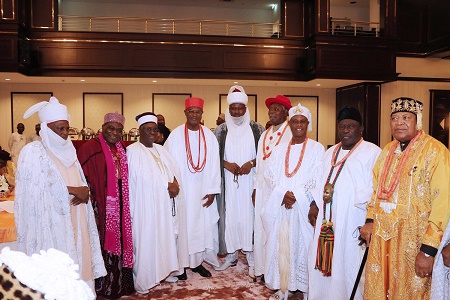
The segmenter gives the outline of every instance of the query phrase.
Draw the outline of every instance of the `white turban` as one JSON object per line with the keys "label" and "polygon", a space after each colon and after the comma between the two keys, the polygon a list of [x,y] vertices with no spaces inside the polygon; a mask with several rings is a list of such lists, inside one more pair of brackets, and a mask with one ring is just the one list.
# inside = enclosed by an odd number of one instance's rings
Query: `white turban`
{"label": "white turban", "polygon": [[247,105],[248,101],[248,97],[245,92],[244,88],[241,86],[235,85],[231,87],[227,96],[227,101],[229,106],[230,105],[236,103],[240,103],[246,105]]}
{"label": "white turban", "polygon": [[55,97],[51,97],[49,101],[43,101],[36,104],[32,106],[25,112],[23,117],[26,119],[36,112],[38,112],[39,119],[43,123],[51,123],[56,121],[65,120],[70,123],[70,116],[66,106],[59,103],[59,100]]}
{"label": "white turban", "polygon": [[157,117],[153,115],[144,115],[137,120],[138,122],[139,127],[144,124],[149,122],[153,122],[153,123],[157,124]]}
{"label": "white turban", "polygon": [[311,113],[309,109],[303,106],[299,103],[299,104],[289,109],[289,120],[294,116],[298,115],[302,115],[306,117],[307,118],[309,122],[308,127],[308,131],[312,131],[312,118]]}

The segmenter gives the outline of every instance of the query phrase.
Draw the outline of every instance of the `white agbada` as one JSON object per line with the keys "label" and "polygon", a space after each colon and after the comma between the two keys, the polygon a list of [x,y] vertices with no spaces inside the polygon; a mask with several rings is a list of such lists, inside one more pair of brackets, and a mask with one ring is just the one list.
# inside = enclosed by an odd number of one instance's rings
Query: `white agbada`
{"label": "white agbada", "polygon": [[[68,254],[74,260],[75,264],[83,265],[92,267],[92,274],[93,278],[98,278],[106,275],[106,271],[101,253],[98,231],[91,202],[73,207],[70,203],[73,196],[68,193],[67,185],[49,152],[39,140],[26,145],[21,151],[16,176],[15,208],[14,212],[17,234],[18,250],[30,255],[50,248],[54,248]],[[91,250],[89,261],[82,261],[89,257],[82,254],[83,245],[80,237],[77,241],[74,236],[81,236],[81,228],[86,224],[80,224],[80,211],[84,209],[87,219],[88,243],[87,247]],[[75,160],[75,167],[78,171],[83,185],[87,185],[84,175],[78,160]],[[76,228],[72,227],[72,211],[76,211],[78,223]],[[92,282],[86,282],[92,287]]]}
{"label": "white agbada", "polygon": [[440,246],[438,252],[435,257],[435,261],[433,269],[431,285],[431,300],[446,300],[450,299],[450,267],[445,266],[443,262],[442,249],[446,246],[450,244],[450,227],[448,224],[445,232]]}
{"label": "white agbada", "polygon": [[[220,167],[218,143],[216,138],[212,132],[207,128],[201,125],[204,131],[207,148],[206,164],[202,172],[192,173],[188,167],[188,162],[185,144],[185,123],[174,129],[166,141],[164,146],[173,157],[180,169],[181,175],[184,199],[186,207],[187,224],[188,247],[190,258],[190,268],[198,267],[199,259],[191,260],[200,253],[211,264],[215,266],[220,265],[216,255],[208,255],[212,253],[217,254],[218,248],[218,221],[219,217],[216,202],[206,208],[202,206],[208,199],[202,200],[203,197],[209,194],[216,194],[220,193]],[[199,131],[194,131],[188,130],[192,159],[195,163],[200,156],[200,165],[204,157],[203,140],[201,140],[199,154]]]}
{"label": "white agbada", "polygon": [[11,160],[17,165],[19,157],[20,152],[27,142],[27,137],[24,133],[20,134],[17,132],[13,132],[10,136],[8,141],[8,145],[10,150]]}
{"label": "white agbada", "polygon": [[181,176],[177,165],[169,153],[160,145],[154,143],[152,148],[147,148],[139,141],[127,147],[127,154],[129,173],[130,209],[131,213],[133,236],[134,260],[133,273],[135,289],[141,293],[145,293],[165,278],[172,272],[188,266],[186,220],[182,194],[172,200],[168,193],[168,182],[173,182],[175,177],[182,188]]}
{"label": "white agbada", "polygon": [[[264,228],[266,235],[265,283],[271,289],[280,289],[279,241],[280,229],[283,218],[287,218],[289,225],[289,273],[288,290],[293,291],[299,290],[306,293],[308,289],[308,249],[313,237],[313,228],[308,221],[308,215],[310,204],[312,200],[311,191],[315,186],[324,153],[324,147],[314,140],[308,139],[300,169],[290,178],[285,175],[285,159],[289,142],[280,144],[272,151],[271,158],[265,170],[265,179],[271,191],[267,196],[266,204],[261,213]],[[304,143],[291,146],[289,161],[289,172],[293,172],[299,160]],[[297,199],[291,209],[287,209],[281,204],[287,191],[292,191]]]}
{"label": "white agbada", "polygon": [[265,233],[262,225],[261,212],[265,205],[265,201],[270,191],[270,187],[267,186],[264,180],[264,171],[273,157],[269,156],[264,159],[264,153],[268,154],[272,152],[274,148],[277,144],[286,143],[290,141],[292,137],[292,133],[286,120],[276,131],[273,131],[273,127],[271,127],[262,134],[258,143],[256,162],[255,181],[254,185],[255,193],[255,209],[254,232],[254,261],[255,275],[260,276],[264,274],[265,260]]}
{"label": "white agbada", "polygon": [[[334,233],[334,244],[332,264],[332,276],[324,277],[320,271],[315,269],[316,255],[319,235],[323,217],[323,189],[330,171],[332,155],[336,145],[326,151],[322,167],[322,175],[313,194],[317,205],[319,209],[313,241],[310,248],[309,257],[309,290],[308,299],[319,300],[349,299],[357,276],[364,252],[364,248],[358,245],[360,241],[358,239],[359,235],[358,226],[364,226],[366,214],[366,204],[370,201],[373,191],[372,170],[376,160],[381,151],[379,147],[369,142],[363,141],[347,159],[335,184],[332,205],[332,218]],[[364,274],[359,284],[355,299],[363,299]],[[350,150],[340,150],[337,161],[343,158]],[[330,205],[327,205],[327,220],[329,219]],[[332,181],[338,168],[335,167],[332,177]]]}
{"label": "white agbada", "polygon": [[[228,253],[233,253],[241,248],[244,251],[253,251],[253,236],[254,210],[251,198],[254,182],[254,168],[252,168],[249,174],[238,176],[238,182],[234,182],[234,174],[226,170],[224,171],[225,189],[225,209],[226,213],[225,222],[225,242]],[[228,132],[225,140],[224,161],[233,162],[240,166],[256,157],[256,147],[252,130],[250,126],[250,115],[248,109],[243,117],[244,121],[241,125],[234,124],[228,108],[225,115]]]}

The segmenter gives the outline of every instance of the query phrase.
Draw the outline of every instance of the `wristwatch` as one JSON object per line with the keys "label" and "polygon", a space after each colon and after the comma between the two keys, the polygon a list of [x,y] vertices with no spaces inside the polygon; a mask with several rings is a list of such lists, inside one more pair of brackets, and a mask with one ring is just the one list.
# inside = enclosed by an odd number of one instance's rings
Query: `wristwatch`
{"label": "wristwatch", "polygon": [[249,161],[252,166],[253,168],[254,166],[254,164],[252,160]]}

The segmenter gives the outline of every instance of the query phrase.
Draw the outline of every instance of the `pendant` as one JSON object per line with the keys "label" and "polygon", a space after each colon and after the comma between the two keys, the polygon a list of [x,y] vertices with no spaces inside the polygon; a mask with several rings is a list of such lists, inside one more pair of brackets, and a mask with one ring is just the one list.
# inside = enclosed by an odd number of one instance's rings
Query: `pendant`
{"label": "pendant", "polygon": [[334,190],[334,185],[331,183],[329,182],[325,184],[323,194],[323,199],[326,204],[330,203],[332,199]]}

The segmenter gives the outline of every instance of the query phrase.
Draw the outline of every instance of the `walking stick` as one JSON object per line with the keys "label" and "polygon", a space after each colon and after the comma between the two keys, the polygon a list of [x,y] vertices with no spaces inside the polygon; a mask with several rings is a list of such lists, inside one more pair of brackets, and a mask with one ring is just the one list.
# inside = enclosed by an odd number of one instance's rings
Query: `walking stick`
{"label": "walking stick", "polygon": [[350,300],[353,300],[355,296],[357,290],[361,277],[362,273],[364,269],[368,254],[368,247],[366,247],[364,255],[359,269],[355,283],[353,288],[352,293],[350,297]]}

